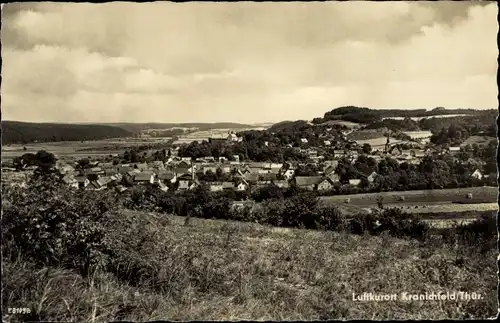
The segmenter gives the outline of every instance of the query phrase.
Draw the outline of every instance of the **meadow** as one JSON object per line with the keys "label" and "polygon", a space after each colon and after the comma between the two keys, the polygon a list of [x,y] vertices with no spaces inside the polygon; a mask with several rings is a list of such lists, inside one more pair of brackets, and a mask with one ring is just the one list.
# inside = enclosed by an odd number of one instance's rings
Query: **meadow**
{"label": "meadow", "polygon": [[497,187],[485,187],[476,187],[452,189],[426,190],[403,191],[399,191],[375,193],[355,194],[351,195],[325,196],[320,197],[320,200],[327,203],[344,203],[345,199],[350,199],[350,204],[367,206],[376,205],[380,197],[384,204],[397,204],[420,203],[425,203],[429,205],[434,203],[443,202],[451,203],[459,200],[467,203],[466,195],[472,192],[472,197],[477,201],[493,203],[497,201],[499,192]]}
{"label": "meadow", "polygon": [[[276,228],[250,223],[192,218],[188,224],[185,218],[160,214],[122,210],[114,220],[107,223],[108,240],[113,244],[116,272],[98,271],[89,276],[82,276],[75,271],[56,267],[37,268],[21,256],[15,261],[2,259],[3,274],[2,291],[3,303],[11,307],[29,307],[33,312],[24,319],[44,321],[80,321],[101,322],[115,320],[141,321],[164,320],[254,320],[403,319],[469,319],[488,318],[497,314],[497,281],[496,250],[492,249],[480,252],[475,248],[453,248],[439,241],[430,240],[425,242],[391,237],[387,235],[375,236],[297,229]],[[480,293],[483,298],[479,300],[415,301],[403,301],[369,302],[353,301],[352,293],[417,293],[462,291]],[[21,318],[3,315],[4,321],[15,321]]]}
{"label": "meadow", "polygon": [[[456,117],[469,116],[466,114],[452,114],[446,115],[446,114],[444,115],[435,115],[423,117],[410,117],[410,119],[414,121],[418,121],[422,119],[431,118],[445,118]],[[405,117],[386,117],[388,118],[383,118],[383,120],[386,119],[405,120]]]}

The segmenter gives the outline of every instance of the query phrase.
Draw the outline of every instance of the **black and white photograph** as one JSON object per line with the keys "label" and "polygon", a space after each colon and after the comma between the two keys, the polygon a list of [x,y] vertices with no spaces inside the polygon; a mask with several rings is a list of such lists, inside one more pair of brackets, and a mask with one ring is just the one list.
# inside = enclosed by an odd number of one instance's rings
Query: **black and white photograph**
{"label": "black and white photograph", "polygon": [[498,127],[498,2],[489,1],[397,1],[247,2],[158,1],[154,2],[14,2],[1,4],[1,310],[3,322],[293,321],[342,320],[445,320],[494,319],[498,313]]}

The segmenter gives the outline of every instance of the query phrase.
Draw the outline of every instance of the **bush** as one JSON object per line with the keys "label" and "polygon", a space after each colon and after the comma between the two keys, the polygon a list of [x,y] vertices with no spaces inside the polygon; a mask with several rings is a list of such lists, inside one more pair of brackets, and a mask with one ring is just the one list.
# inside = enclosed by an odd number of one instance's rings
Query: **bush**
{"label": "bush", "polygon": [[426,238],[429,231],[429,226],[425,223],[421,221],[416,217],[403,212],[399,209],[395,208],[390,208],[371,214],[357,214],[351,218],[349,228],[351,233],[358,234],[362,234],[367,233],[377,235],[383,232],[387,232],[391,235],[399,238],[408,237],[419,239],[423,239]]}
{"label": "bush", "polygon": [[319,229],[335,231],[344,231],[344,225],[346,224],[346,220],[339,208],[335,206],[324,206],[319,209],[317,214],[316,227]]}
{"label": "bush", "polygon": [[13,189],[3,196],[4,204],[2,222],[2,247],[3,255],[12,259],[20,255],[31,258],[36,265],[43,266],[58,265],[69,268],[75,268],[85,275],[94,270],[105,262],[107,247],[104,242],[105,226],[108,217],[118,204],[116,199],[116,195],[111,192],[80,191],[76,193],[57,183],[49,189],[47,183],[43,184],[32,182],[27,190]]}
{"label": "bush", "polygon": [[497,241],[498,232],[495,213],[491,214],[482,214],[480,218],[469,224],[456,227],[456,233],[459,238],[459,243],[466,246],[477,247],[483,252],[494,248]]}

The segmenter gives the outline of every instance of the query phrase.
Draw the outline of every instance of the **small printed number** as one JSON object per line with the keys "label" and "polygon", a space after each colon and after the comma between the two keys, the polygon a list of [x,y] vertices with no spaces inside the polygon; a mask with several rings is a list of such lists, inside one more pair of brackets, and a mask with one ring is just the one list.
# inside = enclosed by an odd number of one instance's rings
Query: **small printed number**
{"label": "small printed number", "polygon": [[31,313],[31,309],[29,308],[8,308],[8,313],[11,314],[29,314]]}

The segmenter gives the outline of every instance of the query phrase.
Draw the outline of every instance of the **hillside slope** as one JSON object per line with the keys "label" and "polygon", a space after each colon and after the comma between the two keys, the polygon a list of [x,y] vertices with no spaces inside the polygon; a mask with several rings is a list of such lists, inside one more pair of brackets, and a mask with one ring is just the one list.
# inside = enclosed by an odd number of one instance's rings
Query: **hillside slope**
{"label": "hillside slope", "polygon": [[3,144],[22,144],[31,143],[36,141],[41,142],[69,141],[96,140],[111,138],[124,137],[132,136],[133,133],[122,128],[108,125],[91,125],[44,123],[34,123],[11,121],[2,121],[2,127],[1,131]]}
{"label": "hillside slope", "polygon": [[[36,321],[87,321],[93,314],[100,321],[124,320],[131,321],[176,320],[256,320],[411,319],[457,319],[490,317],[496,313],[496,254],[493,249],[483,254],[458,249],[454,250],[441,244],[420,245],[416,242],[388,237],[359,236],[327,232],[293,229],[280,229],[254,224],[192,218],[189,225],[185,225],[185,218],[128,211],[123,211],[109,230],[121,267],[137,274],[118,276],[100,272],[92,277],[92,284],[74,271],[53,268],[49,277],[46,270],[31,269],[26,263],[4,263],[4,294],[8,292],[10,302],[37,309]],[[354,301],[352,297],[367,292],[388,294],[421,292],[466,291],[482,294],[482,300],[408,302],[403,300],[378,302]]]}

